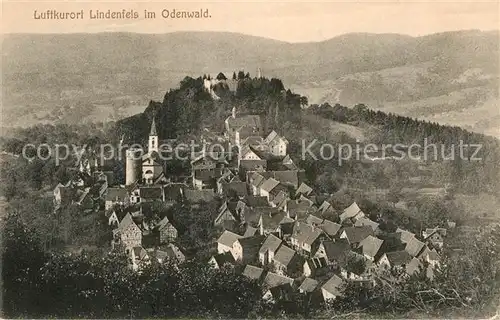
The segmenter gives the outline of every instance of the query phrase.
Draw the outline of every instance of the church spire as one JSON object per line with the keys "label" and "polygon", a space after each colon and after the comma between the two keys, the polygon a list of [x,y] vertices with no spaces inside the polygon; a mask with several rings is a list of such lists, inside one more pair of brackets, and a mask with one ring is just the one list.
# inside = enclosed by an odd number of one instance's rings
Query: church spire
{"label": "church spire", "polygon": [[150,132],[149,136],[155,136],[159,135],[157,133],[155,121],[155,117],[153,115],[153,120],[152,120]]}

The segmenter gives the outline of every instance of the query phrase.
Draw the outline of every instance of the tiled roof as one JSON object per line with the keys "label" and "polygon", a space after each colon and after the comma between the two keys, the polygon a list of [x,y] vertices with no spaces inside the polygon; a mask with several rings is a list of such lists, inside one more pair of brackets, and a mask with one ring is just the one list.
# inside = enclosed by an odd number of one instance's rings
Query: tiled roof
{"label": "tiled roof", "polygon": [[245,237],[252,237],[256,235],[258,230],[255,228],[251,226],[247,226],[247,227],[243,236],[243,237],[247,238]]}
{"label": "tiled roof", "polygon": [[322,243],[325,250],[326,255],[329,261],[343,261],[346,259],[347,255],[350,251],[350,246],[348,242],[346,241],[339,240],[337,241],[325,241]]}
{"label": "tiled roof", "polygon": [[134,253],[135,258],[139,260],[147,259],[148,257],[147,251],[141,246],[137,247],[133,247],[132,249]]}
{"label": "tiled roof", "polygon": [[283,245],[281,246],[280,246],[273,259],[276,262],[280,263],[281,265],[288,266],[292,261],[296,253],[294,250],[284,245]]}
{"label": "tiled roof", "polygon": [[383,243],[383,240],[381,240],[375,237],[370,235],[362,241],[361,240],[360,247],[362,248],[362,252],[363,254],[373,258],[376,256],[380,249]]}
{"label": "tiled roof", "polygon": [[235,260],[233,256],[230,252],[226,252],[218,254],[217,254],[213,256],[214,259],[219,267],[225,264],[226,263],[234,264],[235,262]]}
{"label": "tiled roof", "polygon": [[188,202],[197,203],[204,202],[208,202],[212,201],[215,197],[215,195],[214,191],[209,189],[201,190],[184,189],[183,193],[185,198]]}
{"label": "tiled roof", "polygon": [[424,249],[425,245],[424,243],[415,238],[414,238],[407,242],[406,244],[405,251],[411,255],[413,257],[414,257],[418,256],[423,249]]}
{"label": "tiled roof", "polygon": [[247,171],[252,171],[265,170],[267,166],[267,161],[265,160],[241,160],[240,163],[240,167]]}
{"label": "tiled roof", "polygon": [[344,231],[348,240],[351,244],[358,243],[359,243],[363,240],[370,235],[373,235],[373,229],[369,226],[354,227],[356,226],[352,227],[348,227],[344,229]]}
{"label": "tiled roof", "polygon": [[239,129],[242,127],[260,128],[261,126],[261,121],[260,116],[256,115],[244,115],[242,116],[238,116],[234,118],[230,117],[227,118],[227,122],[230,128]]}
{"label": "tiled roof", "polygon": [[318,226],[322,224],[324,220],[323,218],[320,218],[311,214],[310,214],[307,216],[306,223],[312,225],[316,225]]}
{"label": "tiled roof", "polygon": [[263,190],[267,192],[269,192],[272,190],[277,186],[278,186],[280,182],[274,179],[274,178],[270,178],[265,181],[264,181],[260,187]]}
{"label": "tiled roof", "polygon": [[181,263],[185,261],[185,256],[178,247],[172,244],[168,244],[168,245],[164,250],[167,254],[168,258],[174,260],[179,263]]}
{"label": "tiled roof", "polygon": [[298,187],[299,183],[299,178],[298,171],[296,170],[289,170],[285,171],[273,171],[273,177],[278,181],[283,184],[292,186],[296,188]]}
{"label": "tiled roof", "polygon": [[340,215],[341,221],[343,221],[347,219],[353,218],[361,212],[361,210],[357,204],[356,202],[355,202],[345,209],[344,210],[342,214]]}
{"label": "tiled roof", "polygon": [[264,280],[264,284],[269,288],[271,288],[282,285],[287,283],[292,284],[293,284],[293,279],[285,276],[282,276],[278,274],[270,272],[268,272]]}
{"label": "tiled roof", "polygon": [[159,187],[140,187],[139,189],[140,195],[140,197],[144,199],[162,199],[163,197],[163,192],[162,188],[158,186]]}
{"label": "tiled roof", "polygon": [[245,138],[241,144],[242,145],[258,145],[262,144],[263,140],[262,137],[258,136],[248,136],[246,139]]}
{"label": "tiled roof", "polygon": [[247,248],[260,247],[262,243],[265,239],[265,236],[261,235],[253,235],[255,236],[247,237],[241,237],[235,241],[239,242],[242,248]]}
{"label": "tiled roof", "polygon": [[276,252],[281,245],[282,244],[282,240],[272,234],[269,234],[259,250],[259,253],[264,253],[267,251]]}
{"label": "tiled roof", "polygon": [[135,224],[130,213],[127,213],[120,222],[117,229],[122,230],[128,227],[129,225],[134,224]]}
{"label": "tiled roof", "polygon": [[306,277],[302,283],[299,287],[299,291],[308,293],[312,292],[317,288],[319,284],[317,280],[310,278]]}
{"label": "tiled roof", "polygon": [[312,258],[307,260],[306,262],[311,270],[314,270],[326,267],[327,266],[327,262],[325,258],[323,257],[321,258]]}
{"label": "tiled roof", "polygon": [[337,235],[342,226],[341,225],[326,219],[325,218],[321,225],[319,225],[319,229],[320,228],[328,235],[332,237]]}
{"label": "tiled roof", "polygon": [[128,193],[127,189],[123,188],[108,188],[107,191],[106,197],[106,201],[113,201],[126,199],[128,197]]}
{"label": "tiled roof", "polygon": [[282,204],[288,197],[286,193],[284,191],[280,191],[274,198],[271,202],[275,205],[278,206]]}
{"label": "tiled roof", "polygon": [[412,257],[405,251],[395,251],[393,252],[389,252],[385,253],[385,254],[391,265],[392,266],[399,266],[407,264],[412,260]]}
{"label": "tiled roof", "polygon": [[164,217],[156,226],[155,228],[158,230],[161,230],[166,227],[170,224],[172,224],[168,218],[169,217]]}
{"label": "tiled roof", "polygon": [[223,191],[228,197],[233,191],[237,196],[242,197],[248,195],[247,186],[245,182],[231,182],[229,183],[225,183],[222,185],[223,189]]}
{"label": "tiled roof", "polygon": [[371,219],[364,217],[362,217],[356,221],[354,225],[357,226],[370,226],[374,232],[375,231],[379,228],[379,223],[376,222],[371,220]]}
{"label": "tiled roof", "polygon": [[336,296],[341,296],[342,294],[340,290],[341,290],[343,284],[343,280],[339,277],[337,275],[333,275],[324,285],[323,283],[322,289]]}
{"label": "tiled roof", "polygon": [[239,239],[243,237],[227,230],[223,232],[222,235],[218,238],[217,243],[219,243],[229,247],[232,247],[234,243],[235,242]]}
{"label": "tiled roof", "polygon": [[403,243],[408,243],[408,242],[413,240],[414,237],[415,239],[415,234],[412,233],[403,229],[397,228],[396,233],[400,233],[401,235],[401,237],[400,238]]}
{"label": "tiled roof", "polygon": [[245,202],[247,206],[253,208],[267,207],[270,205],[269,204],[266,197],[260,196],[255,196],[249,195],[245,197],[243,201]]}
{"label": "tiled roof", "polygon": [[416,272],[420,270],[423,266],[419,259],[415,258],[411,258],[413,259],[406,265],[406,273],[410,275],[412,275]]}
{"label": "tiled roof", "polygon": [[296,197],[301,194],[303,194],[307,196],[313,192],[313,189],[311,187],[304,183],[301,183],[299,187],[296,192]]}
{"label": "tiled roof", "polygon": [[246,265],[242,273],[242,275],[249,278],[253,280],[259,280],[261,277],[264,271],[263,269],[255,266],[250,265]]}

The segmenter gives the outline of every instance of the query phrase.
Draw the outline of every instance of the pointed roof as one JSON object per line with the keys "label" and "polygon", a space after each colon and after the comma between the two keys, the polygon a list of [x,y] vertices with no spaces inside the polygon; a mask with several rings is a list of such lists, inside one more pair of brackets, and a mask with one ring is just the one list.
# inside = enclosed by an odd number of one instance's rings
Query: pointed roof
{"label": "pointed roof", "polygon": [[159,135],[157,133],[155,121],[155,120],[154,116],[151,124],[151,128],[150,131],[149,136],[155,136]]}

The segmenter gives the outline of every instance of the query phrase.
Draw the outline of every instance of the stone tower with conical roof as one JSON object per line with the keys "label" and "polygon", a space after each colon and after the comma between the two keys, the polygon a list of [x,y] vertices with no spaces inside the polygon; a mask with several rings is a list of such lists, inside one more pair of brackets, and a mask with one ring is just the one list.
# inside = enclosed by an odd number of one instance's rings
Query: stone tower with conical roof
{"label": "stone tower with conical roof", "polygon": [[148,152],[150,153],[154,151],[158,152],[159,147],[158,144],[159,143],[158,138],[157,130],[155,122],[155,119],[154,116],[151,125],[151,127],[149,135]]}

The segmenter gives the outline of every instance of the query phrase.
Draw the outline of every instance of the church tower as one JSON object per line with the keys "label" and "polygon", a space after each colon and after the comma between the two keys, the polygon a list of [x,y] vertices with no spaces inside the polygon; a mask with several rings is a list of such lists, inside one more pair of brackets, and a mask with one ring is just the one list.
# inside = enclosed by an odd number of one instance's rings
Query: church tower
{"label": "church tower", "polygon": [[158,152],[158,147],[159,149],[158,142],[158,136],[156,128],[155,120],[154,116],[151,125],[150,134],[149,134],[148,153],[154,152],[152,151]]}

